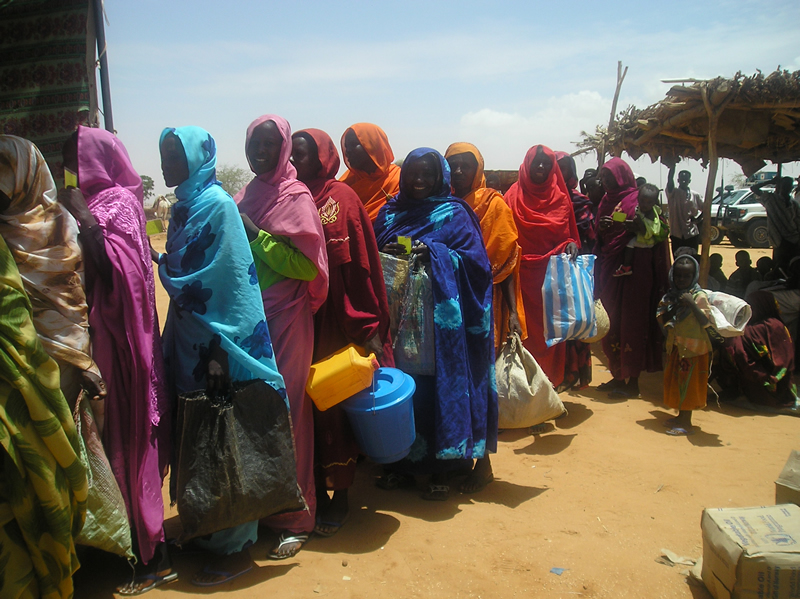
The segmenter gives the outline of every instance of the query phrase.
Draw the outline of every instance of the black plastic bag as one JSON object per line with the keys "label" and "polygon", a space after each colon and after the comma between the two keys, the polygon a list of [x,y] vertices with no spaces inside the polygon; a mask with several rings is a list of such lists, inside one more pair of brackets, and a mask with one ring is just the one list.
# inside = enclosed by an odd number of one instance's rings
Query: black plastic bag
{"label": "black plastic bag", "polygon": [[262,380],[233,383],[228,396],[209,397],[204,390],[178,396],[177,504],[183,528],[182,541],[261,519],[280,512],[295,511],[306,508],[296,478],[295,454],[289,413],[285,402],[278,392]]}

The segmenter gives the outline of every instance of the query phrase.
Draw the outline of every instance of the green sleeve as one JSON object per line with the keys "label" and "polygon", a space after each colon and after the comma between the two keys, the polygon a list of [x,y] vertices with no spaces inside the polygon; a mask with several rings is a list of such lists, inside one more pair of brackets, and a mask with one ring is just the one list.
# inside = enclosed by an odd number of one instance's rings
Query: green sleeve
{"label": "green sleeve", "polygon": [[314,263],[294,246],[288,239],[274,235],[262,230],[254,241],[249,244],[255,260],[257,274],[261,288],[264,289],[284,278],[290,278],[308,281],[312,280],[317,276],[318,271]]}

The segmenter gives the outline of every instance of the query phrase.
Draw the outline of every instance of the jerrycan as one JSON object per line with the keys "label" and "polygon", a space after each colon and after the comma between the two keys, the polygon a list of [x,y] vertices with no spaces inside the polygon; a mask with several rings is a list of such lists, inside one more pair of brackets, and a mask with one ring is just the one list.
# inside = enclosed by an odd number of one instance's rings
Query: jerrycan
{"label": "jerrycan", "polygon": [[306,387],[306,391],[320,411],[324,411],[372,385],[373,373],[380,367],[374,353],[364,357],[365,351],[354,344],[350,344],[326,358],[312,365]]}

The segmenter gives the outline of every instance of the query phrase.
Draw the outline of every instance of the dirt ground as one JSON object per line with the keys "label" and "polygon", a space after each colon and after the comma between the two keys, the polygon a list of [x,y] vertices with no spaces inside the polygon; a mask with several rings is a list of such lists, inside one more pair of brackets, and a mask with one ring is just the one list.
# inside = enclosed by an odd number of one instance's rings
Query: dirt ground
{"label": "dirt ground", "polygon": [[[351,496],[351,518],[333,538],[312,538],[296,557],[279,563],[265,558],[274,536],[266,531],[250,551],[257,567],[234,581],[208,589],[191,586],[190,579],[208,557],[202,554],[175,556],[180,581],[150,592],[150,597],[180,597],[189,594],[224,593],[243,598],[268,596],[297,597],[395,598],[400,597],[709,598],[706,589],[687,584],[683,566],[669,567],[656,562],[663,548],[694,559],[702,555],[700,520],[703,508],[774,505],[774,483],[792,449],[799,448],[797,418],[757,414],[724,405],[712,405],[694,416],[697,432],[691,437],[669,437],[661,423],[669,415],[661,402],[661,373],[641,376],[642,399],[612,401],[593,387],[611,378],[595,346],[594,380],[590,389],[561,395],[570,415],[555,421],[544,434],[532,435],[523,430],[501,432],[498,453],[492,457],[496,480],[480,493],[460,496],[452,486],[448,502],[424,502],[416,489],[387,492],[376,488],[373,481],[381,469],[368,461],[361,465]],[[109,556],[88,554],[76,579],[78,598],[111,597],[115,585],[131,574],[127,564]],[[725,273],[733,272],[735,248],[725,244],[712,248],[723,254]],[[175,510],[167,511],[169,532],[180,527]],[[164,319],[167,299],[160,289],[159,315]],[[750,250],[753,262],[768,250]]]}

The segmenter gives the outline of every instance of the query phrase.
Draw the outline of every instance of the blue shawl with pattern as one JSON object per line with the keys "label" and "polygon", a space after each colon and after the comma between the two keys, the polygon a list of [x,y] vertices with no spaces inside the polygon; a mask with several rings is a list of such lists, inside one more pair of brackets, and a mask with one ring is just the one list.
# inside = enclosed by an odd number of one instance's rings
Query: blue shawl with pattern
{"label": "blue shawl with pattern", "polygon": [[215,335],[228,355],[231,380],[263,379],[286,398],[284,381],[277,369],[252,255],[237,206],[215,178],[216,148],[213,136],[198,126],[163,130],[160,141],[173,132],[182,142],[189,166],[190,177],[176,188],[177,203],[173,205],[165,252],[159,259],[159,276],[171,300],[163,336],[165,360],[179,394],[205,387],[209,346]]}
{"label": "blue shawl with pattern", "polygon": [[[398,235],[421,241],[430,248],[432,290],[434,301],[434,328],[436,367],[435,398],[436,436],[432,450],[437,459],[482,458],[487,450],[495,452],[497,443],[497,400],[495,372],[491,268],[483,242],[479,221],[470,207],[462,200],[450,195],[450,167],[440,153],[430,148],[419,148],[408,154],[401,172],[399,193],[382,207],[374,224],[379,247],[395,241]],[[433,155],[439,166],[440,175],[433,195],[421,201],[407,197],[404,176],[409,165],[427,155]]]}

